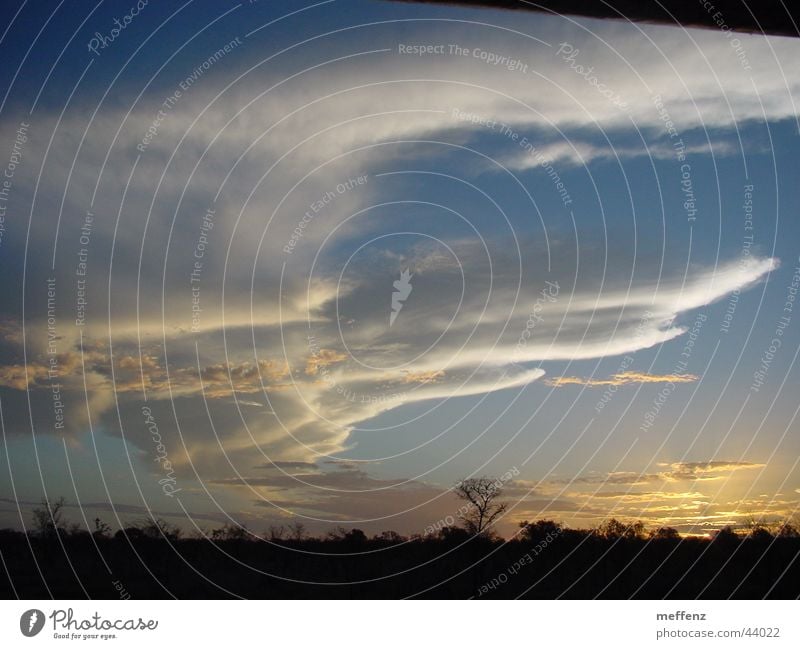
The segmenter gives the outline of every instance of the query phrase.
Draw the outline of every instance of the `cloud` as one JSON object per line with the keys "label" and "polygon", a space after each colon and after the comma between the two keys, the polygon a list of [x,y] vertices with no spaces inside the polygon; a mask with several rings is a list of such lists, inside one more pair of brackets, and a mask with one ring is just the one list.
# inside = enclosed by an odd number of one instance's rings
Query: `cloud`
{"label": "cloud", "polygon": [[[84,516],[92,522],[92,515],[107,513],[112,514],[116,517],[125,516],[120,522],[124,525],[137,525],[142,522],[148,522],[156,518],[177,519],[184,521],[188,518],[197,521],[210,521],[218,523],[229,522],[229,517],[223,513],[211,513],[199,511],[161,510],[139,505],[134,505],[125,503],[93,502],[89,501],[78,503],[66,501],[63,506],[69,509],[80,509]],[[5,502],[29,510],[43,507],[41,502],[0,498],[0,502]],[[18,510],[5,510],[16,513]],[[132,515],[137,517],[133,519],[128,517]]]}
{"label": "cloud", "polygon": [[665,470],[651,473],[643,473],[619,471],[596,475],[580,476],[568,480],[552,481],[557,484],[643,485],[655,483],[693,481],[702,481],[719,480],[736,471],[763,468],[765,464],[737,461],[709,461],[705,462],[687,462],[665,463],[658,464]]}
{"label": "cloud", "polygon": [[718,480],[736,471],[764,468],[764,464],[745,462],[709,461],[707,462],[681,462],[665,465],[670,468],[661,474],[668,480],[677,481],[691,481]]}
{"label": "cloud", "polygon": [[444,378],[445,374],[444,370],[427,370],[429,371],[411,372],[406,372],[402,379],[404,383],[425,383],[436,382]]}
{"label": "cloud", "polygon": [[[512,154],[502,158],[503,164],[516,171],[534,169],[548,162],[555,165],[576,166],[584,166],[596,161],[614,161],[647,157],[657,160],[673,160],[676,155],[674,147],[668,143],[656,142],[638,147],[621,145],[617,146],[609,145],[602,146],[573,139],[568,141],[556,142],[543,144],[535,150],[534,154],[526,151],[516,151]],[[683,154],[687,156],[712,154],[718,157],[737,154],[739,149],[727,140],[685,146]],[[486,166],[496,172],[497,167]]]}
{"label": "cloud", "polygon": [[[414,168],[438,170],[449,157],[471,182],[483,172],[462,147],[473,147],[521,171],[523,187],[538,173],[516,144],[498,132],[454,117],[453,107],[506,124],[565,167],[646,155],[665,161],[671,152],[652,95],[658,92],[694,157],[731,153],[729,127],[796,117],[796,41],[742,37],[753,65],[753,87],[746,85],[724,35],[691,33],[703,56],[680,31],[598,26],[600,36],[619,45],[616,51],[557,20],[541,16],[535,29],[547,41],[573,40],[606,83],[630,103],[625,115],[566,65],[552,46],[485,26],[416,25],[413,37],[420,42],[460,42],[536,63],[536,75],[521,76],[468,57],[412,58],[389,52],[331,62],[296,77],[260,64],[217,99],[217,86],[251,63],[232,59],[211,72],[172,108],[141,158],[136,147],[153,122],[165,88],[154,86],[138,100],[139,88],[115,86],[118,100],[97,110],[78,94],[62,114],[41,104],[13,189],[21,201],[37,192],[30,230],[9,227],[3,239],[4,280],[0,383],[9,433],[53,432],[48,390],[47,314],[41,302],[26,300],[27,369],[22,364],[20,268],[13,256],[31,246],[25,286],[44,286],[45,278],[56,275],[59,377],[72,435],[88,431],[89,415],[99,428],[146,452],[153,446],[138,410],[146,393],[177,470],[201,475],[237,492],[245,488],[233,471],[273,458],[292,471],[307,471],[315,488],[387,487],[361,471],[326,472],[307,464],[346,449],[354,428],[392,409],[506,390],[520,390],[544,376],[547,361],[595,359],[647,349],[683,337],[693,311],[762,281],[780,262],[755,253],[745,261],[696,258],[688,276],[681,264],[632,258],[625,233],[614,233],[613,268],[608,268],[609,249],[589,234],[576,245],[556,229],[545,247],[526,204],[507,211],[441,177],[435,192],[415,179],[412,193],[399,177],[378,176],[413,161]],[[74,327],[75,259],[88,196],[94,196],[85,327]],[[302,492],[315,511],[346,518],[381,510],[394,496],[332,502]],[[608,475],[609,482],[715,478],[724,470],[709,466],[667,468],[655,478]],[[414,275],[414,288],[391,332],[387,328],[392,282],[407,267]],[[468,223],[448,212],[404,202],[418,190],[427,199],[468,206]],[[189,279],[201,236],[206,237],[197,307]],[[389,237],[416,228],[434,243],[399,245]],[[256,475],[258,489],[293,491],[298,483]],[[347,49],[386,45],[386,32],[339,44]],[[12,112],[0,127],[0,141],[12,141],[16,116]],[[561,287],[555,299],[536,304],[547,281]],[[653,375],[616,376],[609,381],[653,382]],[[369,180],[339,192],[339,185],[365,174]],[[592,192],[591,182],[574,173],[570,182]],[[291,254],[284,249],[309,213]],[[214,205],[213,229],[204,228],[204,214]],[[54,219],[61,218],[57,251],[53,249]],[[269,407],[241,409],[259,398]],[[349,255],[378,236],[363,255]],[[642,79],[658,79],[658,88],[646,88]],[[643,141],[631,142],[632,123]],[[390,501],[399,507],[407,492]]]}
{"label": "cloud", "polygon": [[0,367],[0,386],[11,388],[17,390],[23,390],[38,383],[44,383],[48,375],[48,368],[41,364],[30,364],[28,365],[13,364]]}
{"label": "cloud", "polygon": [[[662,470],[654,472],[614,471],[534,482],[518,482],[527,489],[536,487],[531,497],[539,509],[527,509],[524,489],[514,488],[508,494],[522,501],[515,507],[516,519],[530,519],[544,516],[559,517],[573,525],[593,526],[605,519],[615,517],[624,520],[641,520],[651,527],[667,525],[675,527],[682,533],[701,533],[707,529],[716,529],[725,525],[744,526],[755,511],[770,519],[787,519],[798,510],[799,501],[766,494],[736,498],[737,488],[730,478],[735,473],[763,468],[765,464],[740,461],[699,461],[695,462],[665,462],[658,465]],[[747,482],[743,493],[749,493],[753,483]],[[724,493],[718,482],[726,479]],[[557,500],[557,507],[550,504]]]}
{"label": "cloud", "polygon": [[125,354],[118,355],[113,369],[109,354],[96,349],[72,350],[53,356],[54,365],[44,360],[34,360],[24,365],[16,364],[0,366],[0,385],[17,390],[52,388],[53,384],[63,384],[66,389],[79,389],[83,386],[78,374],[85,372],[92,375],[119,394],[146,390],[157,399],[203,393],[208,398],[230,397],[233,392],[254,393],[286,386],[280,382],[289,375],[288,365],[279,361],[261,360],[256,362],[218,363],[207,365],[198,370],[190,366],[174,368],[169,372],[160,364],[159,359],[146,353],[136,356]]}
{"label": "cloud", "polygon": [[567,385],[583,385],[592,387],[603,386],[620,386],[630,384],[665,383],[690,383],[699,380],[698,376],[691,374],[671,374],[661,375],[629,371],[625,371],[611,375],[609,379],[599,379],[563,376],[545,380],[548,385],[555,387],[561,387]]}
{"label": "cloud", "polygon": [[348,360],[347,354],[331,349],[321,349],[311,355],[306,362],[305,373],[311,376],[316,376],[321,370],[330,366]]}
{"label": "cloud", "polygon": [[678,491],[673,492],[665,491],[645,491],[641,492],[611,491],[603,491],[592,494],[592,498],[599,499],[613,499],[629,503],[648,503],[657,502],[665,500],[685,500],[693,505],[710,500],[709,496],[697,491],[688,492]]}
{"label": "cloud", "polygon": [[398,528],[420,533],[433,522],[457,510],[459,501],[448,490],[417,480],[400,479],[396,480],[377,478],[362,469],[342,468],[332,471],[322,471],[317,469],[288,475],[270,470],[266,475],[227,479],[214,481],[215,485],[235,489],[244,494],[257,497],[253,504],[266,510],[310,518],[312,522],[352,524],[375,531]]}
{"label": "cloud", "polygon": [[[220,469],[218,436],[224,433],[227,458],[236,465],[253,466],[252,454],[263,452],[275,460],[313,461],[320,454],[339,454],[354,427],[387,411],[412,404],[522,388],[546,375],[539,364],[550,360],[596,358],[632,352],[680,337],[687,329],[680,322],[692,308],[723,298],[727,291],[749,287],[777,265],[775,260],[753,258],[751,263],[696,269],[689,278],[665,272],[655,290],[647,280],[635,280],[627,290],[595,286],[595,262],[589,250],[583,254],[582,267],[587,273],[568,283],[572,262],[568,247],[555,244],[551,250],[556,260],[549,275],[535,265],[526,270],[532,278],[517,296],[509,286],[515,263],[502,242],[495,242],[492,290],[487,281],[486,266],[474,244],[451,242],[465,270],[444,261],[437,251],[419,250],[413,255],[422,272],[404,255],[395,260],[396,266],[373,267],[369,261],[355,261],[346,292],[317,304],[311,322],[205,333],[198,340],[179,335],[165,338],[170,360],[154,341],[139,348],[123,339],[115,343],[113,368],[106,344],[85,338],[83,352],[73,345],[61,358],[63,390],[75,432],[87,421],[82,376],[85,371],[94,420],[111,431],[117,430],[113,402],[136,404],[145,391],[151,400],[195,399],[193,407],[182,408],[179,424],[168,411],[162,418],[164,432],[184,441],[188,451],[172,458],[175,468],[189,470],[189,456],[198,469],[212,474]],[[18,362],[0,367],[6,387],[47,394],[46,355],[39,354],[30,362],[27,384]],[[392,281],[399,267],[415,270],[415,289],[395,327],[388,329],[386,313]],[[544,276],[558,282],[560,293],[537,309],[536,336],[525,336]],[[653,375],[626,373],[607,379],[629,383],[668,380]],[[20,402],[18,425],[10,430],[27,430],[25,410]],[[243,409],[258,394],[267,407]],[[205,413],[208,402],[221,402],[212,409],[213,430]],[[147,436],[124,435],[148,448]],[[258,342],[259,357],[253,356],[253,338]],[[460,298],[462,281],[471,289]],[[66,337],[59,344],[61,350],[71,343]],[[35,338],[36,324],[28,332]]]}
{"label": "cloud", "polygon": [[293,470],[306,471],[318,469],[318,465],[314,462],[294,461],[272,461],[274,462],[258,465],[253,468],[258,469],[273,470],[275,469],[288,471]]}

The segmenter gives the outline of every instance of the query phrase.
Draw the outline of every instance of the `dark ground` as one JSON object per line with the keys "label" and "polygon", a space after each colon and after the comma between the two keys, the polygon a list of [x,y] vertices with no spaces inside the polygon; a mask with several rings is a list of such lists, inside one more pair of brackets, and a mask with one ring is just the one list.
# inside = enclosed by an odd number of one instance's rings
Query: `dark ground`
{"label": "dark ground", "polygon": [[800,594],[800,538],[756,534],[744,539],[731,533],[715,539],[646,538],[639,536],[609,538],[590,531],[559,529],[546,538],[547,528],[510,542],[472,539],[458,529],[446,529],[434,538],[406,540],[390,535],[368,539],[356,529],[327,540],[278,541],[182,539],[144,534],[91,535],[87,533],[61,533],[47,538],[0,530],[0,598],[177,598],[186,599],[238,597],[262,599],[275,598],[508,598],[565,599],[680,598],[797,598]]}

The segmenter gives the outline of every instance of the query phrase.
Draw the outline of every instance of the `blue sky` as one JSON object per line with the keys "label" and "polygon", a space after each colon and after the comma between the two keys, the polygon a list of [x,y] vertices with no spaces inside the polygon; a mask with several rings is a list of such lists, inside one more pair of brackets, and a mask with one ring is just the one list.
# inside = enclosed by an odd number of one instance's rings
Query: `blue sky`
{"label": "blue sky", "polygon": [[[231,520],[257,530],[298,518],[319,531],[337,524],[415,533],[458,508],[448,489],[464,476],[516,474],[505,486],[511,509],[499,526],[507,534],[519,520],[548,516],[586,526],[612,515],[699,533],[752,516],[791,517],[798,503],[796,396],[800,317],[791,301],[798,285],[796,40],[703,31],[400,3],[340,0],[324,3],[171,3],[50,9],[22,6],[2,38],[1,165],[15,160],[0,243],[0,392],[4,429],[0,524],[17,527],[41,496],[64,497],[116,525],[154,512],[192,530]],[[407,268],[411,283],[391,327],[392,293]],[[127,24],[113,39],[114,19]]]}

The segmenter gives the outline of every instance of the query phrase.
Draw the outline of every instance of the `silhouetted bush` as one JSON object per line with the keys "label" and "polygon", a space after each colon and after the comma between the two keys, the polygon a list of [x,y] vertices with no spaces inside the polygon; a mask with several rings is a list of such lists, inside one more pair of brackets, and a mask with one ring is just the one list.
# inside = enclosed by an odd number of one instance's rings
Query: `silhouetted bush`
{"label": "silhouetted bush", "polygon": [[660,527],[649,532],[649,539],[662,541],[666,540],[675,541],[680,541],[681,538],[678,530],[671,527]]}
{"label": "silhouetted bush", "polygon": [[549,537],[559,536],[563,532],[564,528],[562,524],[551,520],[540,520],[533,523],[526,521],[521,522],[519,525],[522,530],[522,539],[532,543],[537,543]]}
{"label": "silhouetted bush", "polygon": [[595,534],[605,539],[611,540],[620,539],[640,539],[644,537],[645,528],[644,524],[640,521],[625,523],[614,518],[613,517],[596,528]]}

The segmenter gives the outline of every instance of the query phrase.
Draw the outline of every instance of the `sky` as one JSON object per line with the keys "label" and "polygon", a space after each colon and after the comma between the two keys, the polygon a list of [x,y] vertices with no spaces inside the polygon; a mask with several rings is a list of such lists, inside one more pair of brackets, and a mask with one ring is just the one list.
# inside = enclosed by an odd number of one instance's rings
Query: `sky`
{"label": "sky", "polygon": [[451,490],[460,479],[488,475],[501,481],[509,507],[497,530],[510,536],[522,520],[549,518],[588,527],[612,516],[702,534],[729,524],[792,517],[800,503],[798,384],[800,252],[797,40],[535,14],[375,1],[142,3],[12,5],[0,30],[0,183],[0,455],[0,527],[28,527],[31,509],[43,498],[66,498],[68,519],[87,526],[97,515],[115,528],[156,515],[198,534],[228,522],[257,532],[299,520],[316,533],[338,526],[416,535],[456,519],[460,505]]}

